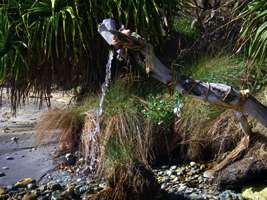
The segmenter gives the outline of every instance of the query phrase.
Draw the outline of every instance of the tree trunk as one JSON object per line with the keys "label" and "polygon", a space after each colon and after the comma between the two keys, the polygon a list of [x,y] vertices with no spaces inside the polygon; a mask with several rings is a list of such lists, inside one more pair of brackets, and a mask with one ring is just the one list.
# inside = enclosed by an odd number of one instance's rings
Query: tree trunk
{"label": "tree trunk", "polygon": [[227,85],[218,83],[206,83],[201,81],[195,80],[188,78],[189,79],[178,80],[174,81],[172,77],[171,71],[164,65],[161,62],[155,55],[151,44],[144,42],[146,41],[135,33],[130,33],[126,29],[125,34],[116,30],[115,24],[114,20],[110,19],[105,19],[102,24],[99,25],[99,31],[102,36],[107,42],[109,44],[114,46],[118,49],[119,56],[124,58],[126,57],[122,49],[126,48],[131,51],[138,53],[145,57],[145,63],[147,71],[151,71],[153,77],[165,84],[173,87],[180,93],[184,95],[189,95],[195,98],[214,104],[234,110],[243,114],[247,114],[253,117],[266,127],[267,127],[267,108],[258,101],[246,91],[239,91]]}

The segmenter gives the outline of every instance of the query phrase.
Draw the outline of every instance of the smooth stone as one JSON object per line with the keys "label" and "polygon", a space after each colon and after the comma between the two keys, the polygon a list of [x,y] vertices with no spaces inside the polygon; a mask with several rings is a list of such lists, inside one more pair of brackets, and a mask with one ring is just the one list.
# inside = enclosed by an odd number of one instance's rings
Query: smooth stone
{"label": "smooth stone", "polygon": [[16,182],[14,186],[19,188],[24,187],[26,187],[28,184],[36,182],[31,178],[25,178],[21,180],[17,182]]}
{"label": "smooth stone", "polygon": [[159,171],[158,174],[158,176],[163,176],[164,174],[164,172],[163,171]]}
{"label": "smooth stone", "polygon": [[61,190],[62,189],[61,185],[55,182],[50,182],[48,183],[47,184],[47,188],[51,190],[52,191]]}
{"label": "smooth stone", "polygon": [[185,194],[189,194],[193,192],[193,189],[192,188],[188,188],[185,190]]}
{"label": "smooth stone", "polygon": [[168,176],[170,176],[174,174],[174,171],[170,170],[168,170],[164,173]]}
{"label": "smooth stone", "polygon": [[14,157],[12,157],[8,156],[7,158],[6,156],[6,160],[14,160]]}
{"label": "smooth stone", "polygon": [[10,168],[5,166],[1,168],[4,170],[8,170]]}
{"label": "smooth stone", "polygon": [[166,189],[167,185],[168,184],[164,183],[161,185],[161,189],[163,190]]}
{"label": "smooth stone", "polygon": [[189,197],[193,200],[202,198],[198,195],[198,194],[194,193],[190,194]]}
{"label": "smooth stone", "polygon": [[61,195],[60,191],[54,191],[51,196],[51,200],[60,200],[61,199]]}
{"label": "smooth stone", "polygon": [[79,194],[83,194],[87,192],[89,192],[90,188],[88,185],[84,185],[82,186],[81,186],[78,188]]}
{"label": "smooth stone", "polygon": [[65,160],[67,165],[74,165],[75,164],[77,159],[73,154],[69,153],[68,152],[65,156]]}
{"label": "smooth stone", "polygon": [[0,195],[4,195],[6,193],[6,189],[2,187],[0,187]]}
{"label": "smooth stone", "polygon": [[27,189],[31,190],[36,188],[37,187],[35,183],[31,183],[27,185]]}
{"label": "smooth stone", "polygon": [[7,175],[3,172],[0,172],[0,177],[3,177]]}
{"label": "smooth stone", "polygon": [[168,166],[167,165],[163,165],[162,167],[161,165],[161,169],[163,169],[163,170],[168,168]]}
{"label": "smooth stone", "polygon": [[196,166],[196,163],[192,161],[191,163],[190,161],[190,166]]}
{"label": "smooth stone", "polygon": [[182,185],[182,184],[178,187],[178,191],[181,192],[185,191],[187,189],[186,185]]}
{"label": "smooth stone", "polygon": [[170,170],[176,170],[177,168],[178,167],[174,165],[170,167]]}
{"label": "smooth stone", "polygon": [[200,165],[200,170],[203,170],[207,167],[203,164]]}

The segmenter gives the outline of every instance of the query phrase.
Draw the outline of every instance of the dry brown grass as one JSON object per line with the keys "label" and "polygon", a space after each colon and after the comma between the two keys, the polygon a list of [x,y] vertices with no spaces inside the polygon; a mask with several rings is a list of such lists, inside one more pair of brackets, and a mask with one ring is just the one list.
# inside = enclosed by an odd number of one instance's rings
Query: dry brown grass
{"label": "dry brown grass", "polygon": [[82,121],[80,117],[75,113],[71,111],[64,109],[56,109],[49,110],[49,111],[42,115],[36,127],[36,132],[35,143],[38,145],[46,144],[52,141],[57,141],[59,144],[59,151],[61,152],[74,151],[78,148],[80,140],[80,133],[82,126]]}
{"label": "dry brown grass", "polygon": [[126,111],[124,112],[120,112],[112,116],[107,115],[106,117],[105,114],[101,120],[101,131],[98,136],[95,142],[89,140],[90,136],[88,134],[90,129],[94,128],[94,124],[92,120],[92,116],[88,115],[85,120],[81,142],[82,151],[85,156],[90,160],[90,151],[94,150],[96,154],[99,164],[97,167],[98,174],[110,174],[113,169],[118,165],[123,164],[128,164],[132,163],[137,160],[143,163],[148,167],[150,162],[153,158],[153,151],[152,151],[154,135],[151,123],[143,118],[142,115],[135,112]]}
{"label": "dry brown grass", "polygon": [[232,111],[216,110],[218,108],[207,107],[207,104],[200,104],[196,108],[195,104],[199,102],[193,100],[187,104],[185,108],[187,110],[177,131],[182,138],[182,142],[179,144],[184,144],[186,150],[186,155],[183,159],[187,160],[204,161],[219,160],[223,159],[227,152],[235,148],[238,143],[243,136],[242,130],[240,129],[238,121]]}

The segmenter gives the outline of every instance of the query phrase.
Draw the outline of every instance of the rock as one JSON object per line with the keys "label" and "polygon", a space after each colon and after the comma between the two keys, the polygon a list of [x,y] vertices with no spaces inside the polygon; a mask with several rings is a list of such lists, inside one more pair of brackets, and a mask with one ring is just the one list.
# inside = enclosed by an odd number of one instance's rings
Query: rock
{"label": "rock", "polygon": [[12,142],[17,143],[18,143],[19,138],[17,137],[12,137],[11,140]]}
{"label": "rock", "polygon": [[195,193],[193,193],[189,195],[190,199],[194,200],[198,199],[201,199],[201,197],[199,197],[199,195]]}
{"label": "rock", "polygon": [[262,200],[266,200],[267,198],[267,187],[263,188],[256,188],[250,187],[245,189],[244,189],[242,193],[242,197],[248,200],[255,200],[253,199]]}
{"label": "rock", "polygon": [[23,197],[22,200],[36,200],[37,198],[35,194],[30,193],[26,193]]}
{"label": "rock", "polygon": [[27,185],[27,189],[31,190],[36,188],[37,187],[35,183],[31,183]]}
{"label": "rock", "polygon": [[52,181],[48,183],[47,184],[47,188],[52,191],[61,190],[62,188],[60,184]]}
{"label": "rock", "polygon": [[75,188],[75,191],[79,191],[75,193],[82,194],[83,194],[90,191],[90,187],[88,185],[84,185],[82,186],[77,186],[79,187]]}
{"label": "rock", "polygon": [[191,188],[186,188],[185,192],[183,193],[187,194],[191,194],[193,191],[193,189]]}
{"label": "rock", "polygon": [[68,152],[65,156],[65,163],[68,165],[75,165],[77,159],[73,154],[69,153]]}
{"label": "rock", "polygon": [[200,170],[203,170],[207,167],[203,164],[200,165]]}
{"label": "rock", "polygon": [[61,195],[60,191],[54,191],[51,196],[51,200],[60,200],[61,199]]}
{"label": "rock", "polygon": [[174,171],[172,170],[168,170],[164,173],[168,176],[170,176],[174,174]]}
{"label": "rock", "polygon": [[21,180],[14,184],[16,185],[13,185],[17,188],[25,187],[29,184],[31,183],[35,183],[35,181],[33,179],[29,178],[25,178]]}
{"label": "rock", "polygon": [[8,170],[10,168],[5,166],[1,168],[4,170]]}
{"label": "rock", "polygon": [[2,195],[6,194],[6,189],[2,187],[0,187],[0,195]]}
{"label": "rock", "polygon": [[0,177],[3,177],[7,175],[3,172],[0,172]]}
{"label": "rock", "polygon": [[190,162],[190,166],[192,167],[197,165],[196,164],[195,162]]}
{"label": "rock", "polygon": [[176,170],[177,168],[178,167],[174,165],[170,167],[170,170]]}
{"label": "rock", "polygon": [[166,189],[167,185],[167,183],[163,183],[160,188],[163,190]]}
{"label": "rock", "polygon": [[7,159],[5,160],[14,160],[14,157],[9,156],[5,158]]}

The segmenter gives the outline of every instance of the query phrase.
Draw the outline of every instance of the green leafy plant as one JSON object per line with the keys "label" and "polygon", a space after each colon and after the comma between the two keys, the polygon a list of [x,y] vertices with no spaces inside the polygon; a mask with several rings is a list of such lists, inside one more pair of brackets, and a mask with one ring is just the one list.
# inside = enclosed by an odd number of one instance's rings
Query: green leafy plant
{"label": "green leafy plant", "polygon": [[181,34],[189,39],[191,39],[196,40],[200,35],[200,31],[194,26],[192,26],[193,19],[189,17],[178,17],[174,19],[173,24],[173,30]]}
{"label": "green leafy plant", "polygon": [[146,100],[146,102],[142,110],[144,117],[159,125],[163,125],[167,127],[171,126],[173,124],[174,120],[174,113],[175,109],[177,106],[177,99],[179,98],[178,94],[173,95],[172,97],[168,97],[166,93],[165,95],[159,95],[153,96],[155,95],[149,95]]}

